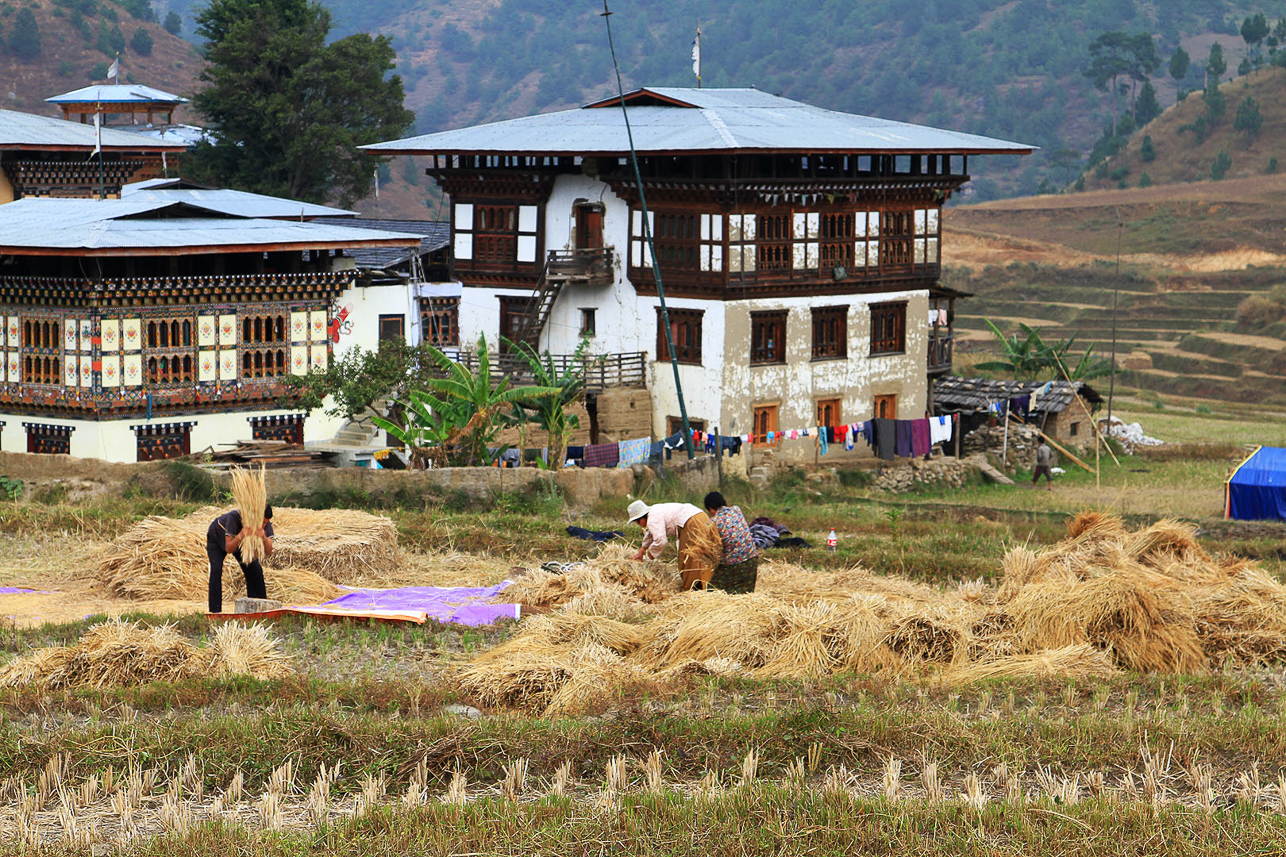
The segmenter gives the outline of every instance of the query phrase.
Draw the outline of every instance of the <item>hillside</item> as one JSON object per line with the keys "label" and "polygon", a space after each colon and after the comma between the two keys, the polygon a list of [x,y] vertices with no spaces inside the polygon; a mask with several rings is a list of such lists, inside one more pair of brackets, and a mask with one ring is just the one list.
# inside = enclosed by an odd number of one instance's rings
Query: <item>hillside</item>
{"label": "hillside", "polygon": [[[1286,100],[1281,97],[1286,84],[1286,68],[1267,68],[1224,83],[1218,87],[1224,103],[1221,119],[1204,133],[1199,128],[1208,111],[1207,102],[1200,92],[1191,94],[1134,134],[1126,148],[1106,161],[1102,167],[1086,176],[1085,189],[1117,188],[1121,183],[1137,187],[1145,174],[1153,185],[1211,180],[1213,164],[1221,153],[1229,157],[1226,177],[1260,176],[1286,168],[1286,150],[1280,142],[1286,137]],[[1253,99],[1263,125],[1254,133],[1236,129],[1236,117],[1246,99]],[[1151,160],[1144,158],[1144,137],[1151,137],[1153,152]]]}
{"label": "hillside", "polygon": [[[192,44],[166,31],[157,21],[138,18],[129,11],[146,9],[146,5],[115,0],[88,3],[81,0],[24,0],[17,10],[7,2],[0,7],[0,39],[5,47],[0,53],[0,73],[6,83],[4,107],[47,115],[62,115],[44,102],[44,98],[106,80],[102,74],[119,49],[121,57],[121,82],[143,83],[180,94],[192,94],[201,61]],[[31,42],[22,40],[15,46],[18,19],[26,8],[32,12],[40,33],[38,53]],[[190,121],[181,109],[175,121]],[[146,54],[139,50],[150,38],[151,45]],[[141,29],[147,38],[135,36]]]}

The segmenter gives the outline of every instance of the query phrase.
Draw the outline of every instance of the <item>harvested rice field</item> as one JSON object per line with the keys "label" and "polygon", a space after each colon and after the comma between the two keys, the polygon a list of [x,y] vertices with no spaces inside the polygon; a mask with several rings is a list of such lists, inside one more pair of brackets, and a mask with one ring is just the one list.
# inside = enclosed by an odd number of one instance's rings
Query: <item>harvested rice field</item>
{"label": "harvested rice field", "polygon": [[[1081,503],[1039,509],[945,503],[933,494],[888,502],[861,491],[786,483],[769,492],[742,491],[734,502],[783,522],[818,547],[766,551],[755,594],[677,593],[673,566],[631,562],[632,546],[570,540],[564,527],[620,528],[615,507],[578,514],[544,499],[508,498],[490,508],[276,510],[277,545],[267,573],[270,597],[314,603],[350,586],[483,586],[513,580],[500,597],[524,604],[522,620],[475,628],[437,624],[322,623],[297,616],[259,625],[213,624],[204,617],[204,530],[218,508],[153,498],[72,507],[21,502],[0,516],[0,585],[35,591],[0,595],[0,853],[183,854],[1046,854],[1090,855],[1280,853],[1286,846],[1286,591],[1281,583],[1286,529],[1227,526],[1212,518],[1083,511]],[[225,601],[244,585],[232,564],[224,571]],[[820,545],[830,525],[842,532],[835,554]]]}

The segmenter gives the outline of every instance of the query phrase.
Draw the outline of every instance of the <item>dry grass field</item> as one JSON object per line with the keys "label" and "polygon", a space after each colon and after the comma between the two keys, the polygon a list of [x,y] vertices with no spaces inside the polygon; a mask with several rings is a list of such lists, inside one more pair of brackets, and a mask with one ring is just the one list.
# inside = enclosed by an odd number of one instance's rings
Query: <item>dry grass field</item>
{"label": "dry grass field", "polygon": [[[0,676],[39,658],[72,658],[59,676],[106,665],[129,682],[54,687],[31,680],[0,689],[0,853],[142,854],[705,853],[713,841],[731,853],[1044,853],[1055,840],[1065,855],[1212,854],[1280,851],[1286,810],[1286,710],[1272,637],[1201,655],[1203,666],[1129,667],[1131,624],[1081,625],[1088,641],[1075,655],[1029,657],[968,675],[937,659],[954,632],[1003,643],[1005,622],[952,632],[952,617],[1018,609],[1005,593],[1018,565],[1067,539],[1070,516],[1089,507],[1124,515],[1129,533],[1172,515],[1192,522],[1196,542],[1136,540],[1132,551],[1163,543],[1215,569],[1256,569],[1262,615],[1286,619],[1286,599],[1272,600],[1286,568],[1286,527],[1228,524],[1219,520],[1220,481],[1236,446],[1133,458],[1096,488],[1091,474],[1065,474],[1053,493],[982,486],[893,497],[845,480],[829,488],[788,476],[763,491],[733,483],[726,493],[749,512],[782,520],[817,547],[770,552],[761,594],[645,603],[623,597],[642,577],[614,558],[617,582],[579,598],[540,563],[586,560],[601,549],[563,534],[568,523],[601,530],[619,526],[619,503],[577,514],[552,497],[505,497],[485,512],[449,499],[425,509],[370,509],[396,522],[402,560],[381,585],[522,583],[530,617],[490,628],[283,621],[268,626],[261,649],[233,657],[197,601],[124,600],[94,584],[97,564],[111,541],[148,514],[182,518],[201,504],[160,498],[7,504],[0,522],[0,587],[20,584],[56,594],[0,595]],[[880,652],[817,670],[784,666],[839,644],[828,627],[868,615]],[[709,624],[724,640],[705,661],[675,662],[676,643],[699,616],[739,606],[753,607]],[[1164,429],[1187,441],[1247,417],[1166,410]],[[137,678],[163,650],[226,665],[208,674]],[[161,641],[110,650],[91,627],[116,614]],[[540,662],[532,636],[566,625],[596,636]],[[540,688],[578,675],[581,683],[556,713]],[[1178,591],[1149,621],[1173,624],[1190,602]],[[621,636],[653,635],[638,655],[620,656]],[[659,644],[661,670],[634,671]],[[842,534],[838,552],[821,547],[831,525]],[[921,603],[914,620],[891,605]],[[258,674],[265,657],[285,670]]]}

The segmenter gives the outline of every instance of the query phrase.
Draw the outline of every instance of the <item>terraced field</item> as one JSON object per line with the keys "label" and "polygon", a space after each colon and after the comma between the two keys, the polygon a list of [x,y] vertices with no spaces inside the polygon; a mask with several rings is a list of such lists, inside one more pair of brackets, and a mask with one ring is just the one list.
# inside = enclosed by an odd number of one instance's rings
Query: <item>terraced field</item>
{"label": "terraced field", "polygon": [[[1096,255],[1081,236],[1088,221],[1120,206],[1129,208],[1130,191],[1119,195],[1098,193],[1077,207],[1066,196],[1025,200],[989,204],[985,209],[960,208],[949,212],[944,247],[944,282],[976,295],[958,306],[958,354],[992,350],[993,343],[986,319],[1009,331],[1022,322],[1038,328],[1047,339],[1076,335],[1082,344],[1096,343],[1098,353],[1107,354],[1113,338],[1113,292],[1118,302],[1115,335],[1125,386],[1153,393],[1228,401],[1286,405],[1286,341],[1272,336],[1252,335],[1237,329],[1237,307],[1246,299],[1286,282],[1286,271],[1276,255],[1267,260],[1272,267],[1254,266],[1246,253],[1229,252],[1227,236],[1211,225],[1211,245],[1205,255],[1157,258],[1144,243],[1126,247],[1119,270],[1115,258]],[[1065,231],[1064,244],[1054,243],[1048,218],[1022,216],[1042,207],[1039,200],[1046,200],[1047,215],[1059,210]],[[1218,206],[1196,209],[1195,219],[1218,216]],[[1207,183],[1192,190],[1208,202],[1212,190]],[[1190,234],[1200,232],[1200,224],[1186,223],[1183,228]]]}

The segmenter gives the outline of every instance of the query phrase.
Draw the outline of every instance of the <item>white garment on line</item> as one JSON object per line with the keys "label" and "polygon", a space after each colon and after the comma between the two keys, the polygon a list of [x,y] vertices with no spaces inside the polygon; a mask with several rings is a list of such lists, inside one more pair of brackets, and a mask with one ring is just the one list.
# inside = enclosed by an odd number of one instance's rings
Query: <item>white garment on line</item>
{"label": "white garment on line", "polygon": [[939,442],[948,442],[951,440],[953,431],[952,420],[951,416],[937,416],[929,419],[931,443],[935,444]]}

